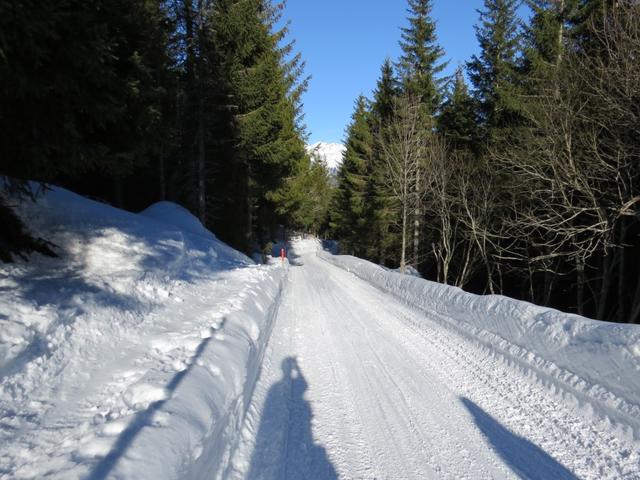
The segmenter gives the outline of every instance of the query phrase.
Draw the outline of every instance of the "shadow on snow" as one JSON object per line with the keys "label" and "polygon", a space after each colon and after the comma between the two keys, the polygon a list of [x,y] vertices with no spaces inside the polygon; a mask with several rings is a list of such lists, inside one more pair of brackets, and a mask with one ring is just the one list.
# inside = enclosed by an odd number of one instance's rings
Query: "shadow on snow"
{"label": "shadow on snow", "polygon": [[491,444],[496,452],[515,474],[524,479],[533,480],[546,480],[550,479],[561,480],[578,480],[576,476],[542,449],[531,442],[511,432],[472,401],[466,398],[461,398],[462,403],[472,415],[476,424],[485,437]]}
{"label": "shadow on snow", "polygon": [[[105,479],[116,465],[118,461],[126,452],[137,436],[143,428],[153,425],[153,417],[171,397],[182,381],[191,370],[210,342],[212,337],[203,340],[199,345],[187,368],[175,374],[171,380],[165,387],[167,394],[167,399],[154,402],[150,404],[146,410],[139,411],[128,425],[126,429],[120,434],[114,446],[108,454],[95,465],[91,472],[86,478],[86,480],[100,480]],[[217,329],[223,328],[225,321],[224,319],[222,323]]]}
{"label": "shadow on snow", "polygon": [[295,358],[289,357],[282,362],[282,379],[271,387],[266,398],[247,480],[295,479],[336,480],[338,476],[327,455],[325,448],[314,443],[311,426],[313,416],[310,404],[303,398],[308,386]]}

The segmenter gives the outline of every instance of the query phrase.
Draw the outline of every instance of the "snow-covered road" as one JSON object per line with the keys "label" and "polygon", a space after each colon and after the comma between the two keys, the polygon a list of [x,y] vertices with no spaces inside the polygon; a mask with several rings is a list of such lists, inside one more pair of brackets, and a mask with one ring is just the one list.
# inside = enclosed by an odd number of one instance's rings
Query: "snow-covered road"
{"label": "snow-covered road", "polygon": [[399,274],[358,258],[321,252],[318,240],[296,241],[291,266],[257,264],[220,241],[183,208],[163,201],[136,215],[55,188],[23,211],[37,233],[58,245],[60,259],[34,257],[28,262],[0,265],[0,479],[156,480],[245,479],[452,479],[521,478],[547,480],[568,478],[640,480],[640,326],[599,322],[499,296],[476,296],[454,288]]}
{"label": "snow-covered road", "polygon": [[228,472],[219,472],[236,479],[470,479],[501,478],[556,479],[579,478],[601,479],[640,478],[638,443],[615,434],[605,423],[596,421],[535,378],[534,374],[518,368],[484,345],[462,337],[420,311],[317,257],[312,243],[301,243],[297,247],[263,366],[246,418],[241,440]]}

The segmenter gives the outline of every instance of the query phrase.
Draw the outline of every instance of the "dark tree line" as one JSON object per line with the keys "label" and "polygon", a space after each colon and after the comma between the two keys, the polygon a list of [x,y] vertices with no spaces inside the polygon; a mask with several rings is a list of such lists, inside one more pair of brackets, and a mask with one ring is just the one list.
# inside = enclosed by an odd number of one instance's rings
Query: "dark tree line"
{"label": "dark tree line", "polygon": [[402,30],[402,55],[396,64],[386,61],[372,99],[359,98],[347,133],[346,152],[331,210],[331,227],[345,251],[391,266],[414,267],[428,278],[480,293],[500,293],[606,320],[640,323],[640,61],[640,5],[634,0],[528,0],[530,15],[525,22],[518,17],[517,0],[486,0],[476,30],[480,50],[465,66],[468,87],[463,68],[452,78],[441,77],[443,52],[438,44],[430,0],[409,0],[408,27]]}
{"label": "dark tree line", "polygon": [[[83,194],[136,212],[159,200],[173,200],[187,207],[223,240],[249,253],[273,238],[277,224],[304,217],[305,199],[297,185],[310,174],[312,165],[305,154],[300,95],[306,87],[300,55],[295,55],[281,21],[284,4],[263,0],[27,0],[19,2],[0,0],[0,173],[5,179],[1,200],[5,217],[12,216],[10,202],[30,196],[27,180],[64,186]],[[6,259],[11,248],[8,230],[3,226],[1,245]]]}

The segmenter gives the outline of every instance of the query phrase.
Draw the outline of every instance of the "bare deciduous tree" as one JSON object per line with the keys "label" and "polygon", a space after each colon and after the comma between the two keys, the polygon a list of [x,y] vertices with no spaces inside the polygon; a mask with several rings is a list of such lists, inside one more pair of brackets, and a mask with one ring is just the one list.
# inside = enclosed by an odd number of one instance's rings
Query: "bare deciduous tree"
{"label": "bare deciduous tree", "polygon": [[417,99],[405,96],[397,99],[394,111],[394,120],[387,133],[381,136],[380,140],[387,168],[387,180],[395,202],[398,206],[399,216],[398,223],[401,233],[400,272],[404,273],[408,264],[416,263],[417,259],[407,259],[408,236],[411,229],[410,221],[420,209],[423,200],[421,191],[415,187],[421,185],[420,176],[423,171],[422,164],[424,160],[425,142],[425,131],[421,124],[419,111],[420,105]]}
{"label": "bare deciduous tree", "polygon": [[[587,297],[585,289],[593,290],[590,298],[595,299],[595,315],[599,318],[606,318],[615,269],[624,276],[624,244],[627,218],[638,219],[638,190],[640,86],[640,7],[636,2],[619,2],[606,14],[602,25],[591,24],[592,33],[602,51],[597,54],[590,52],[575,52],[565,59],[560,83],[550,83],[548,89],[529,103],[528,116],[531,128],[507,150],[493,157],[509,177],[517,180],[513,185],[514,209],[507,221],[512,236],[523,238],[509,255],[528,264],[530,271],[550,271],[558,260],[573,264],[576,281],[576,300],[578,313],[583,313]],[[634,308],[640,316],[639,297]],[[599,271],[589,278],[588,269]]]}

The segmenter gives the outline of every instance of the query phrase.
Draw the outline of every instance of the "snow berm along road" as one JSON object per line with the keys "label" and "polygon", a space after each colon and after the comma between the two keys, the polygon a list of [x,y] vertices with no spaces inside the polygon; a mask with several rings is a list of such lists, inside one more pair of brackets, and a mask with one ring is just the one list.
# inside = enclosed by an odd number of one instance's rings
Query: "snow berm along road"
{"label": "snow berm along road", "polygon": [[55,188],[25,213],[40,219],[36,230],[60,245],[66,267],[56,260],[33,257],[30,263],[0,267],[0,375],[0,474],[3,478],[248,479],[458,479],[511,478],[548,479],[640,479],[640,331],[637,327],[597,322],[497,296],[479,296],[393,272],[355,258],[331,255],[315,240],[296,240],[288,263],[259,266],[220,242],[185,211],[172,204],[159,204],[140,215],[129,214]]}

